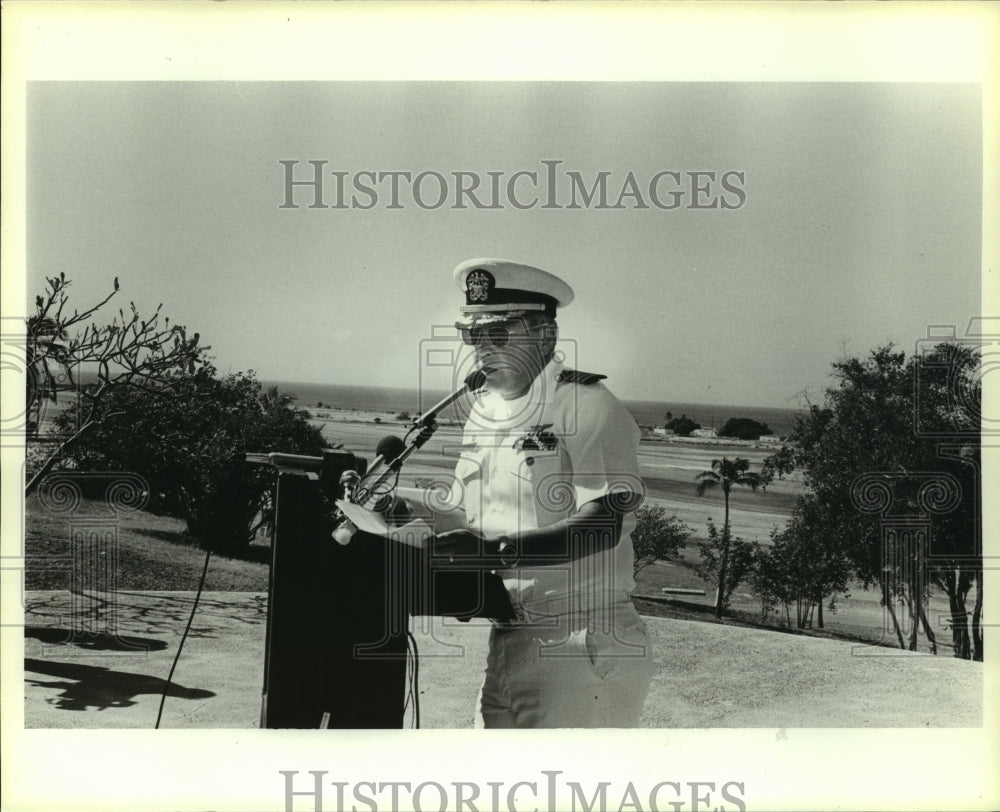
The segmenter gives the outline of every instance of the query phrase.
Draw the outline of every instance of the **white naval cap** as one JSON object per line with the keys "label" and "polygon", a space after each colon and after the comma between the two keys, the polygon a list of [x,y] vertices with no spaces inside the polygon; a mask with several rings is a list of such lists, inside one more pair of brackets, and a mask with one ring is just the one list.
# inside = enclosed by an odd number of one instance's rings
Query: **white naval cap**
{"label": "white naval cap", "polygon": [[477,258],[460,263],[453,272],[456,285],[465,293],[465,304],[460,308],[467,322],[484,322],[501,320],[530,312],[538,312],[555,317],[556,309],[570,304],[575,296],[572,288],[559,277],[535,267],[502,259],[490,258]]}

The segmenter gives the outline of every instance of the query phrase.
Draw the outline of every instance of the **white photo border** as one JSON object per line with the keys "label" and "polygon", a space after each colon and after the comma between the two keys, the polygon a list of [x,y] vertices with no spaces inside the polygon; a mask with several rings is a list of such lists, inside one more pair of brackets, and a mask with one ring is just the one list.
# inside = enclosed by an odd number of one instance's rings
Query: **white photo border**
{"label": "white photo border", "polygon": [[[402,80],[797,81],[975,82],[983,87],[984,159],[983,302],[998,302],[996,276],[998,210],[998,13],[989,4],[605,3],[216,3],[195,1],[173,3],[6,3],[3,10],[3,316],[24,316],[25,83],[38,80]],[[525,734],[422,731],[389,734],[251,731],[140,731],[24,730],[20,668],[24,644],[8,626],[3,627],[3,805],[10,809],[187,809],[284,810],[283,770],[327,770],[329,780],[458,781],[538,781],[544,770],[564,770],[563,780],[650,786],[659,781],[740,781],[747,809],[990,809],[1000,802],[999,784],[989,765],[999,763],[996,692],[986,689],[982,730],[645,730]],[[16,555],[18,540],[6,532],[21,504],[12,449],[4,448],[4,556]],[[999,537],[996,511],[987,499],[983,538]],[[986,686],[996,686],[997,649],[987,644]],[[998,481],[996,449],[983,456],[985,483]],[[3,409],[13,408],[20,387],[4,383]],[[18,591],[4,588],[4,615],[8,616]],[[996,574],[988,572],[987,592],[996,595]],[[996,403],[995,384],[983,396]]]}

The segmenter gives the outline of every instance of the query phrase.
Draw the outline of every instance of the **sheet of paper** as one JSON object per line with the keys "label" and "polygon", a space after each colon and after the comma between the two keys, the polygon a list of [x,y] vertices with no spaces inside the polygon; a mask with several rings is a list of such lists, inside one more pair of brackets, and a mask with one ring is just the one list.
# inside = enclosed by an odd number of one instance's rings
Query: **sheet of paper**
{"label": "sheet of paper", "polygon": [[388,527],[387,536],[397,542],[421,549],[426,548],[434,534],[427,522],[418,518],[404,525],[397,527]]}
{"label": "sheet of paper", "polygon": [[351,523],[361,531],[377,535],[386,536],[388,528],[382,515],[365,509],[360,506],[346,500],[337,500],[335,503],[337,507],[347,518]]}
{"label": "sheet of paper", "polygon": [[416,519],[402,526],[388,526],[382,514],[373,512],[346,500],[338,500],[335,504],[349,521],[360,531],[393,539],[398,542],[422,549],[427,545],[428,540],[433,534],[431,527],[422,519]]}

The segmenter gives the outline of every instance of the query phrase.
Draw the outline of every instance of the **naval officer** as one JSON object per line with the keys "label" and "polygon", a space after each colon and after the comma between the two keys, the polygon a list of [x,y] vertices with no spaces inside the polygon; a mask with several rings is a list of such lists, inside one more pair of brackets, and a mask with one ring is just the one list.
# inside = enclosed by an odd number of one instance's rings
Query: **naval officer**
{"label": "naval officer", "polygon": [[557,310],[571,303],[574,294],[567,282],[539,268],[500,259],[474,259],[458,265],[453,276],[465,299],[457,328],[487,377],[466,422],[452,496],[465,510],[466,528],[437,535],[433,552],[461,566],[464,556],[490,555],[515,608],[516,619],[493,623],[484,678],[478,700],[476,727],[631,727],[637,724],[651,680],[652,654],[644,623],[632,605],[633,555],[630,534],[643,491],[637,461],[639,429],[628,411],[601,381],[605,376],[564,368],[558,347]]}

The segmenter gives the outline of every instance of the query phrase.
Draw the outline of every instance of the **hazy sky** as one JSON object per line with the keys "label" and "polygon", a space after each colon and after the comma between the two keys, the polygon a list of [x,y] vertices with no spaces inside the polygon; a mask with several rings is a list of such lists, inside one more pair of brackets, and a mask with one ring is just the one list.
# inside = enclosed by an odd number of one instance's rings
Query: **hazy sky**
{"label": "hazy sky", "polygon": [[[35,82],[28,91],[28,300],[41,290],[43,276],[67,272],[79,305],[99,297],[118,275],[123,298],[148,311],[161,302],[171,319],[200,332],[223,371],[252,368],[264,379],[418,386],[433,326],[453,323],[462,300],[450,270],[467,257],[500,256],[539,265],[563,277],[576,289],[576,301],[560,313],[560,326],[578,368],[608,374],[611,389],[626,398],[788,407],[799,391],[822,392],[833,360],[893,340],[909,351],[932,323],[964,325],[980,312],[982,155],[980,91],[974,84],[705,83]],[[398,209],[389,208],[389,180],[377,185],[378,203],[367,211],[351,204],[351,178],[362,172],[437,171],[449,184],[449,198],[439,207],[433,175],[421,186],[425,209],[402,181]],[[691,209],[690,185],[679,209],[661,210],[648,198],[649,181],[662,171],[717,173],[710,191],[738,208]],[[283,160],[297,160],[296,178],[312,177],[311,160],[325,160],[324,203],[336,203],[335,171],[347,173],[346,208],[311,208],[312,191],[296,189],[297,209],[286,209]],[[626,195],[621,209],[569,208],[570,171],[589,184],[606,171],[609,204],[615,203],[630,171],[648,209]],[[488,172],[503,172],[499,209],[454,209],[454,174],[465,171],[481,179],[480,199],[489,206]],[[506,183],[518,170],[545,174],[544,161],[556,161],[558,208],[541,208],[547,197],[521,176],[514,196],[540,205],[519,211],[506,196]],[[725,172],[740,172],[745,200],[718,185]],[[659,195],[668,204],[668,175]]]}

